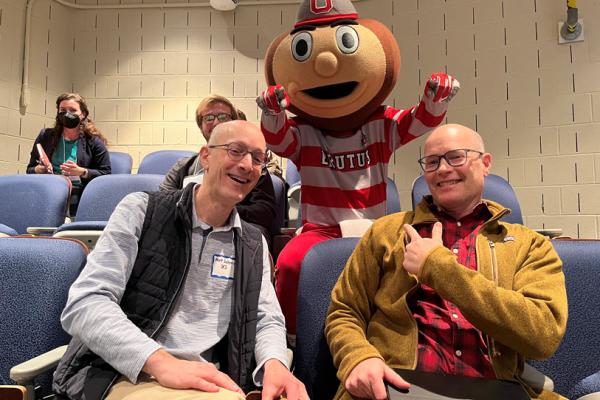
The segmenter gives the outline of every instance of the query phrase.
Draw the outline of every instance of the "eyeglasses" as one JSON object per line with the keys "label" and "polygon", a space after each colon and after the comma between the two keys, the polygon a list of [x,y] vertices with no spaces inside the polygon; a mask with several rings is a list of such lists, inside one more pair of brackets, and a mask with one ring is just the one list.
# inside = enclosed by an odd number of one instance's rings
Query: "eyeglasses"
{"label": "eyeglasses", "polygon": [[218,145],[212,145],[208,146],[209,148],[220,149],[226,150],[230,159],[233,161],[241,161],[247,154],[251,155],[252,164],[255,166],[263,166],[269,161],[270,155],[268,152],[262,152],[257,150],[253,151],[248,150],[244,145],[235,142],[231,142],[233,143]]}
{"label": "eyeglasses", "polygon": [[201,118],[203,122],[207,123],[212,122],[216,119],[220,122],[225,122],[233,120],[231,114],[225,113],[219,113],[217,114],[207,114],[202,116]]}
{"label": "eyeglasses", "polygon": [[468,149],[458,149],[449,151],[442,155],[432,155],[426,156],[418,160],[418,164],[419,163],[424,172],[431,172],[435,171],[440,167],[442,157],[451,167],[458,167],[464,165],[467,161],[469,152],[477,153],[479,159],[484,153],[479,151]]}

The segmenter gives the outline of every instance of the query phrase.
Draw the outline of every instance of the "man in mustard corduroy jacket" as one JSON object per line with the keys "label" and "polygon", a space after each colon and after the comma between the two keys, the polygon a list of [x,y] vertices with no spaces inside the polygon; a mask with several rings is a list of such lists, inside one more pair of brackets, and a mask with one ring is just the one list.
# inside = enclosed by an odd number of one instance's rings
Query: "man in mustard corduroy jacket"
{"label": "man in mustard corduroy jacket", "polygon": [[392,368],[413,369],[446,374],[519,381],[532,398],[561,398],[556,393],[532,388],[522,377],[525,359],[543,359],[553,354],[564,335],[567,319],[567,301],[561,261],[548,240],[525,226],[499,221],[509,210],[494,202],[482,199],[484,177],[490,172],[492,156],[485,152],[483,141],[479,134],[463,125],[443,125],[433,131],[425,142],[424,155],[419,161],[431,193],[418,204],[415,211],[398,213],[377,220],[359,242],[332,292],[332,301],[326,323],[326,334],[341,383],[336,399],[364,398],[387,399],[384,380],[400,388],[409,386]]}

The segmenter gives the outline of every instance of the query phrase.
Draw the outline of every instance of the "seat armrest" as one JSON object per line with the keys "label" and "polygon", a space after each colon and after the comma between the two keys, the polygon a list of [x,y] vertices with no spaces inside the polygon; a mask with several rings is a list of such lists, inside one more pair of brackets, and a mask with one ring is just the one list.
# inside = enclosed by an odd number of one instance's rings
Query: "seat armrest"
{"label": "seat armrest", "polygon": [[534,229],[536,232],[551,239],[554,238],[558,237],[562,235],[563,231],[560,227],[556,229]]}
{"label": "seat armrest", "polygon": [[93,250],[103,231],[101,230],[66,230],[62,231],[57,231],[54,235],[54,237],[59,238],[65,238],[74,239],[78,240],[82,242],[87,246],[89,250]]}
{"label": "seat armrest", "polygon": [[58,227],[28,227],[27,229],[27,233],[30,234],[37,236],[51,236],[56,232],[57,228]]}
{"label": "seat armrest", "polygon": [[600,400],[600,392],[594,392],[596,393],[591,393],[578,398],[577,400]]}
{"label": "seat armrest", "polygon": [[523,371],[521,377],[529,386],[536,390],[539,390],[543,389],[551,392],[554,391],[554,383],[551,378],[548,377],[529,364],[525,362]]}
{"label": "seat armrest", "polygon": [[58,228],[56,232],[68,231],[95,230],[100,231],[104,230],[106,226],[108,221],[76,221],[74,222],[66,223],[62,225]]}
{"label": "seat armrest", "polygon": [[26,384],[32,380],[37,376],[56,367],[67,349],[67,344],[42,354],[32,359],[26,361],[11,368],[10,371],[10,378],[19,384]]}

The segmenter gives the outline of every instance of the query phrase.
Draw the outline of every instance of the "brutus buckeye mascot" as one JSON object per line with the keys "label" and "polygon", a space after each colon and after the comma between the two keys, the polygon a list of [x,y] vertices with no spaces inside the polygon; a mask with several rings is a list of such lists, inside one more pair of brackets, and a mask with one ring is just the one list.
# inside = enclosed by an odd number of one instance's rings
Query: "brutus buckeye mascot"
{"label": "brutus buckeye mascot", "polygon": [[[301,178],[301,198],[302,232],[289,242],[279,256],[276,268],[276,289],[286,320],[288,333],[295,335],[297,286],[301,263],[306,252],[317,242],[341,236],[339,225],[342,220],[375,219],[386,214],[386,180],[389,160],[396,149],[438,126],[444,118],[449,100],[457,93],[460,84],[453,78],[443,73],[433,74],[426,84],[423,98],[417,106],[404,110],[382,105],[396,83],[400,67],[400,52],[392,34],[384,25],[374,20],[360,19],[350,0],[305,0],[300,6],[297,22],[292,30],[277,37],[268,48],[265,61],[265,74],[269,87],[256,100],[262,111],[261,126],[269,148],[278,155],[292,160],[298,167]],[[286,115],[286,109],[297,116],[291,118]]]}

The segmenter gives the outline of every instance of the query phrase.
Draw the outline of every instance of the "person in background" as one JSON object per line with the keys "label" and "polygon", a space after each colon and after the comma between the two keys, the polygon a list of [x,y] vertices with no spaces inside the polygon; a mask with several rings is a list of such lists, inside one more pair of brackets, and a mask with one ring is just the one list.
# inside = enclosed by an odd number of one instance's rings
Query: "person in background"
{"label": "person in background", "polygon": [[[261,231],[270,245],[271,241],[270,227],[275,215],[275,196],[271,177],[265,167],[257,184],[237,206],[237,210],[241,218],[257,226]],[[228,99],[219,95],[210,95],[202,100],[196,109],[196,122],[204,138],[208,142],[215,127],[222,123],[234,120],[245,119],[245,115],[240,113]],[[201,181],[203,173],[199,155],[182,158],[169,170],[160,186],[160,190],[179,190],[189,183]]]}
{"label": "person in background", "polygon": [[[54,127],[44,129],[40,132],[33,145],[27,170],[27,174],[61,174],[67,176],[72,182],[72,188],[70,210],[70,215],[74,216],[77,208],[79,196],[85,187],[90,181],[98,176],[112,173],[109,154],[106,145],[107,141],[89,116],[89,109],[83,97],[76,93],[65,93],[58,96],[56,103],[57,112]],[[41,157],[37,149],[37,143],[41,145],[51,164],[47,166],[40,162]]]}
{"label": "person in background", "polygon": [[561,396],[532,386],[523,375],[525,359],[540,359],[549,357],[555,352],[565,332],[567,320],[567,299],[562,264],[551,243],[543,236],[524,226],[502,222],[501,217],[510,211],[499,204],[482,198],[485,176],[490,172],[492,156],[486,152],[480,135],[467,127],[451,124],[436,128],[425,141],[424,156],[419,161],[431,194],[417,205],[415,211],[398,213],[377,220],[359,242],[333,290],[325,331],[341,384],[335,399],[365,398],[370,399],[387,399],[384,381],[401,388],[409,386],[392,368],[398,368],[490,379],[518,381],[532,398],[555,399]]}
{"label": "person in background", "polygon": [[127,195],[116,208],[81,274],[72,286],[61,319],[63,327],[73,338],[54,375],[53,389],[60,395],[76,400],[193,399],[244,400],[244,392],[262,385],[262,400],[274,400],[285,394],[288,400],[308,400],[304,385],[294,377],[288,368],[284,318],[271,283],[270,262],[265,240],[257,228],[240,219],[235,207],[256,184],[266,161],[266,145],[259,127],[245,121],[231,121],[218,126],[209,140],[200,150],[200,162],[205,174],[202,184],[192,184],[179,191],[138,192]]}

